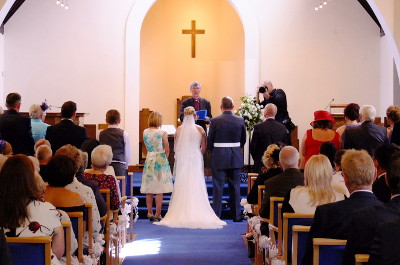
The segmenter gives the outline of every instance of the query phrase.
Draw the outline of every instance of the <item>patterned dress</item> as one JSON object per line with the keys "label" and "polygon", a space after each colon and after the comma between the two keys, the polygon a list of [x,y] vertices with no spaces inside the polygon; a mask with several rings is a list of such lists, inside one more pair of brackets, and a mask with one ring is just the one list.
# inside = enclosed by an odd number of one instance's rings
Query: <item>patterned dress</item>
{"label": "patterned dress", "polygon": [[110,189],[110,206],[111,210],[114,210],[119,209],[120,205],[120,201],[118,191],[118,186],[117,186],[115,177],[111,175],[101,174],[93,174],[86,172],[84,174],[85,178],[97,182],[100,189]]}
{"label": "patterned dress", "polygon": [[[51,204],[47,202],[36,201],[31,201],[28,205],[29,218],[27,218],[22,226],[16,229],[14,236],[9,229],[4,229],[5,235],[8,236],[29,237],[42,236],[53,236],[55,228],[62,226],[61,225],[62,214]],[[61,264],[60,262],[54,254],[52,254],[51,265],[57,265]]]}
{"label": "patterned dress", "polygon": [[141,193],[148,194],[146,193],[154,194],[167,193],[171,193],[173,189],[172,176],[169,164],[165,152],[162,141],[162,136],[165,132],[160,129],[155,129],[149,128],[144,130],[143,134],[144,142],[148,151],[146,159],[144,166],[142,178]]}

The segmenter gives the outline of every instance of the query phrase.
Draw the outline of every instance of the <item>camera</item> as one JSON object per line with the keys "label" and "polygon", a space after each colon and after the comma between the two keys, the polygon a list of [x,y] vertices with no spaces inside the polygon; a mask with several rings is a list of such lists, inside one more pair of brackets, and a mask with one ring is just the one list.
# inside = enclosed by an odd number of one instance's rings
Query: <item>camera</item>
{"label": "camera", "polygon": [[261,93],[265,93],[267,90],[268,89],[267,86],[262,86],[261,88],[260,86],[258,92]]}

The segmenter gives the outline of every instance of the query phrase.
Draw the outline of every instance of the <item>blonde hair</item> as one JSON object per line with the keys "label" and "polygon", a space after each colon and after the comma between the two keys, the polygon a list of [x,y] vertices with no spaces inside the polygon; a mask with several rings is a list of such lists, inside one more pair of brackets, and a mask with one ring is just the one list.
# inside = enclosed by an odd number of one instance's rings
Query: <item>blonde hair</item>
{"label": "blonde hair", "polygon": [[149,116],[148,120],[149,126],[150,127],[157,127],[155,128],[161,127],[162,123],[162,115],[158,112],[152,112]]}
{"label": "blonde hair", "polygon": [[392,105],[387,108],[386,113],[387,118],[391,119],[394,123],[395,122],[400,119],[400,108],[398,106],[394,106]]}
{"label": "blonde hair", "polygon": [[328,158],[324,155],[318,154],[320,155],[313,155],[308,161],[305,167],[304,176],[305,186],[307,186],[310,197],[311,206],[316,206],[328,203],[335,201],[335,194],[333,189],[331,185],[332,177],[332,168]]}
{"label": "blonde hair", "polygon": [[12,147],[10,143],[6,141],[5,144],[6,146],[3,152],[3,155],[13,155],[13,151]]}
{"label": "blonde hair", "polygon": [[341,164],[342,169],[343,173],[347,176],[349,186],[355,188],[360,188],[372,185],[375,173],[375,167],[372,159],[370,155],[364,150],[357,150],[351,149],[346,151],[342,157]]}
{"label": "blonde hair", "polygon": [[30,118],[34,119],[38,119],[42,116],[43,112],[40,105],[36,104],[34,104],[30,106],[29,113]]}
{"label": "blonde hair", "polygon": [[55,155],[63,155],[67,156],[73,160],[74,160],[76,166],[76,170],[79,170],[83,163],[81,152],[74,146],[70,144],[68,144],[61,147],[56,151]]}
{"label": "blonde hair", "polygon": [[37,148],[35,153],[36,157],[39,161],[45,160],[51,157],[52,155],[52,151],[50,147],[46,145],[42,145]]}
{"label": "blonde hair", "polygon": [[191,106],[189,106],[185,108],[184,111],[184,116],[191,115],[192,115],[196,114],[195,109]]}
{"label": "blonde hair", "polygon": [[278,158],[276,161],[273,156],[272,156],[275,150],[280,150],[280,147],[275,144],[272,144],[268,146],[262,157],[262,161],[267,170],[272,168],[276,168],[278,167],[279,156],[276,157]]}

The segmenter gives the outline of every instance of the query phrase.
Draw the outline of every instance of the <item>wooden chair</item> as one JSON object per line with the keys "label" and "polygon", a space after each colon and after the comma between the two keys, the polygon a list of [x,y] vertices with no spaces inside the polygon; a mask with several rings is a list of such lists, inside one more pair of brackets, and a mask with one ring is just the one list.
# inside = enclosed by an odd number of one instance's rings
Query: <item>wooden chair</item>
{"label": "wooden chair", "polygon": [[368,254],[355,254],[355,265],[361,265],[365,263],[368,263],[370,255]]}
{"label": "wooden chair", "polygon": [[78,259],[81,264],[83,261],[83,240],[85,229],[83,218],[83,212],[67,212],[67,213],[70,218],[72,226],[72,228],[75,234],[76,238],[78,242]]}
{"label": "wooden chair", "polygon": [[278,210],[279,207],[277,206],[282,203],[284,199],[284,197],[270,197],[270,212],[269,217],[270,215],[269,222],[269,223],[273,224],[276,227],[280,226],[278,224],[279,215]]}
{"label": "wooden chair", "polygon": [[258,201],[257,206],[255,210],[255,214],[259,215],[259,212],[261,208],[263,197],[265,189],[265,185],[258,185]]}
{"label": "wooden chair", "polygon": [[302,260],[304,255],[307,242],[308,234],[310,230],[310,226],[307,226],[295,225],[292,227],[293,235],[292,240],[293,244],[292,253],[292,265],[297,265],[300,261],[300,264]]}
{"label": "wooden chair", "polygon": [[247,178],[248,176],[248,185],[247,194],[249,194],[252,187],[253,186],[255,181],[258,176],[258,174],[256,173],[248,173]]}
{"label": "wooden chair", "polygon": [[110,189],[100,189],[100,192],[104,198],[107,206],[107,209],[110,210],[110,204],[111,200],[110,195]]}
{"label": "wooden chair", "polygon": [[[106,265],[111,265],[110,238],[110,216],[111,214],[109,210],[107,213],[107,214],[101,217],[100,218],[100,222],[101,222],[104,229],[104,236],[105,246],[103,252],[105,253],[106,257]],[[98,264],[99,265],[100,265],[100,260]]]}
{"label": "wooden chair", "polygon": [[284,213],[283,216],[283,254],[284,261],[288,264],[290,263],[289,260],[291,259],[290,255],[292,244],[292,226],[295,225],[300,225],[311,226],[311,225],[313,221],[314,214],[308,214],[288,213]]}
{"label": "wooden chair", "polygon": [[6,241],[10,251],[12,261],[14,265],[24,265],[28,264],[33,265],[51,265],[51,243],[52,239],[51,236],[41,236],[39,237],[7,237]]}
{"label": "wooden chair", "polygon": [[127,196],[126,195],[126,177],[124,176],[116,176],[116,178],[120,183],[121,181],[121,185],[119,185],[119,186],[121,190],[121,197]]}
{"label": "wooden chair", "polygon": [[326,238],[313,238],[313,265],[321,265],[338,264],[342,264],[344,251],[347,240],[342,240]]}
{"label": "wooden chair", "polygon": [[66,265],[71,265],[71,252],[72,234],[72,225],[70,221],[62,221],[61,223],[63,227],[64,231],[65,252],[66,261]]}
{"label": "wooden chair", "polygon": [[87,211],[87,220],[86,224],[87,224],[88,240],[88,253],[91,257],[92,253],[93,247],[93,219],[92,204],[90,203],[85,203],[85,207]]}

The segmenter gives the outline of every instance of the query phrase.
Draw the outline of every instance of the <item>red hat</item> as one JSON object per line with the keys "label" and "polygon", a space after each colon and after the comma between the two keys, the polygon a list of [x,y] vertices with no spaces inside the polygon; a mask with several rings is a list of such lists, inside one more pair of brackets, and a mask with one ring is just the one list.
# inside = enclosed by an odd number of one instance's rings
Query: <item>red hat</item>
{"label": "red hat", "polygon": [[313,125],[315,121],[327,120],[332,122],[332,125],[336,124],[334,119],[328,111],[324,110],[319,110],[314,112],[314,121],[309,124],[314,127]]}

